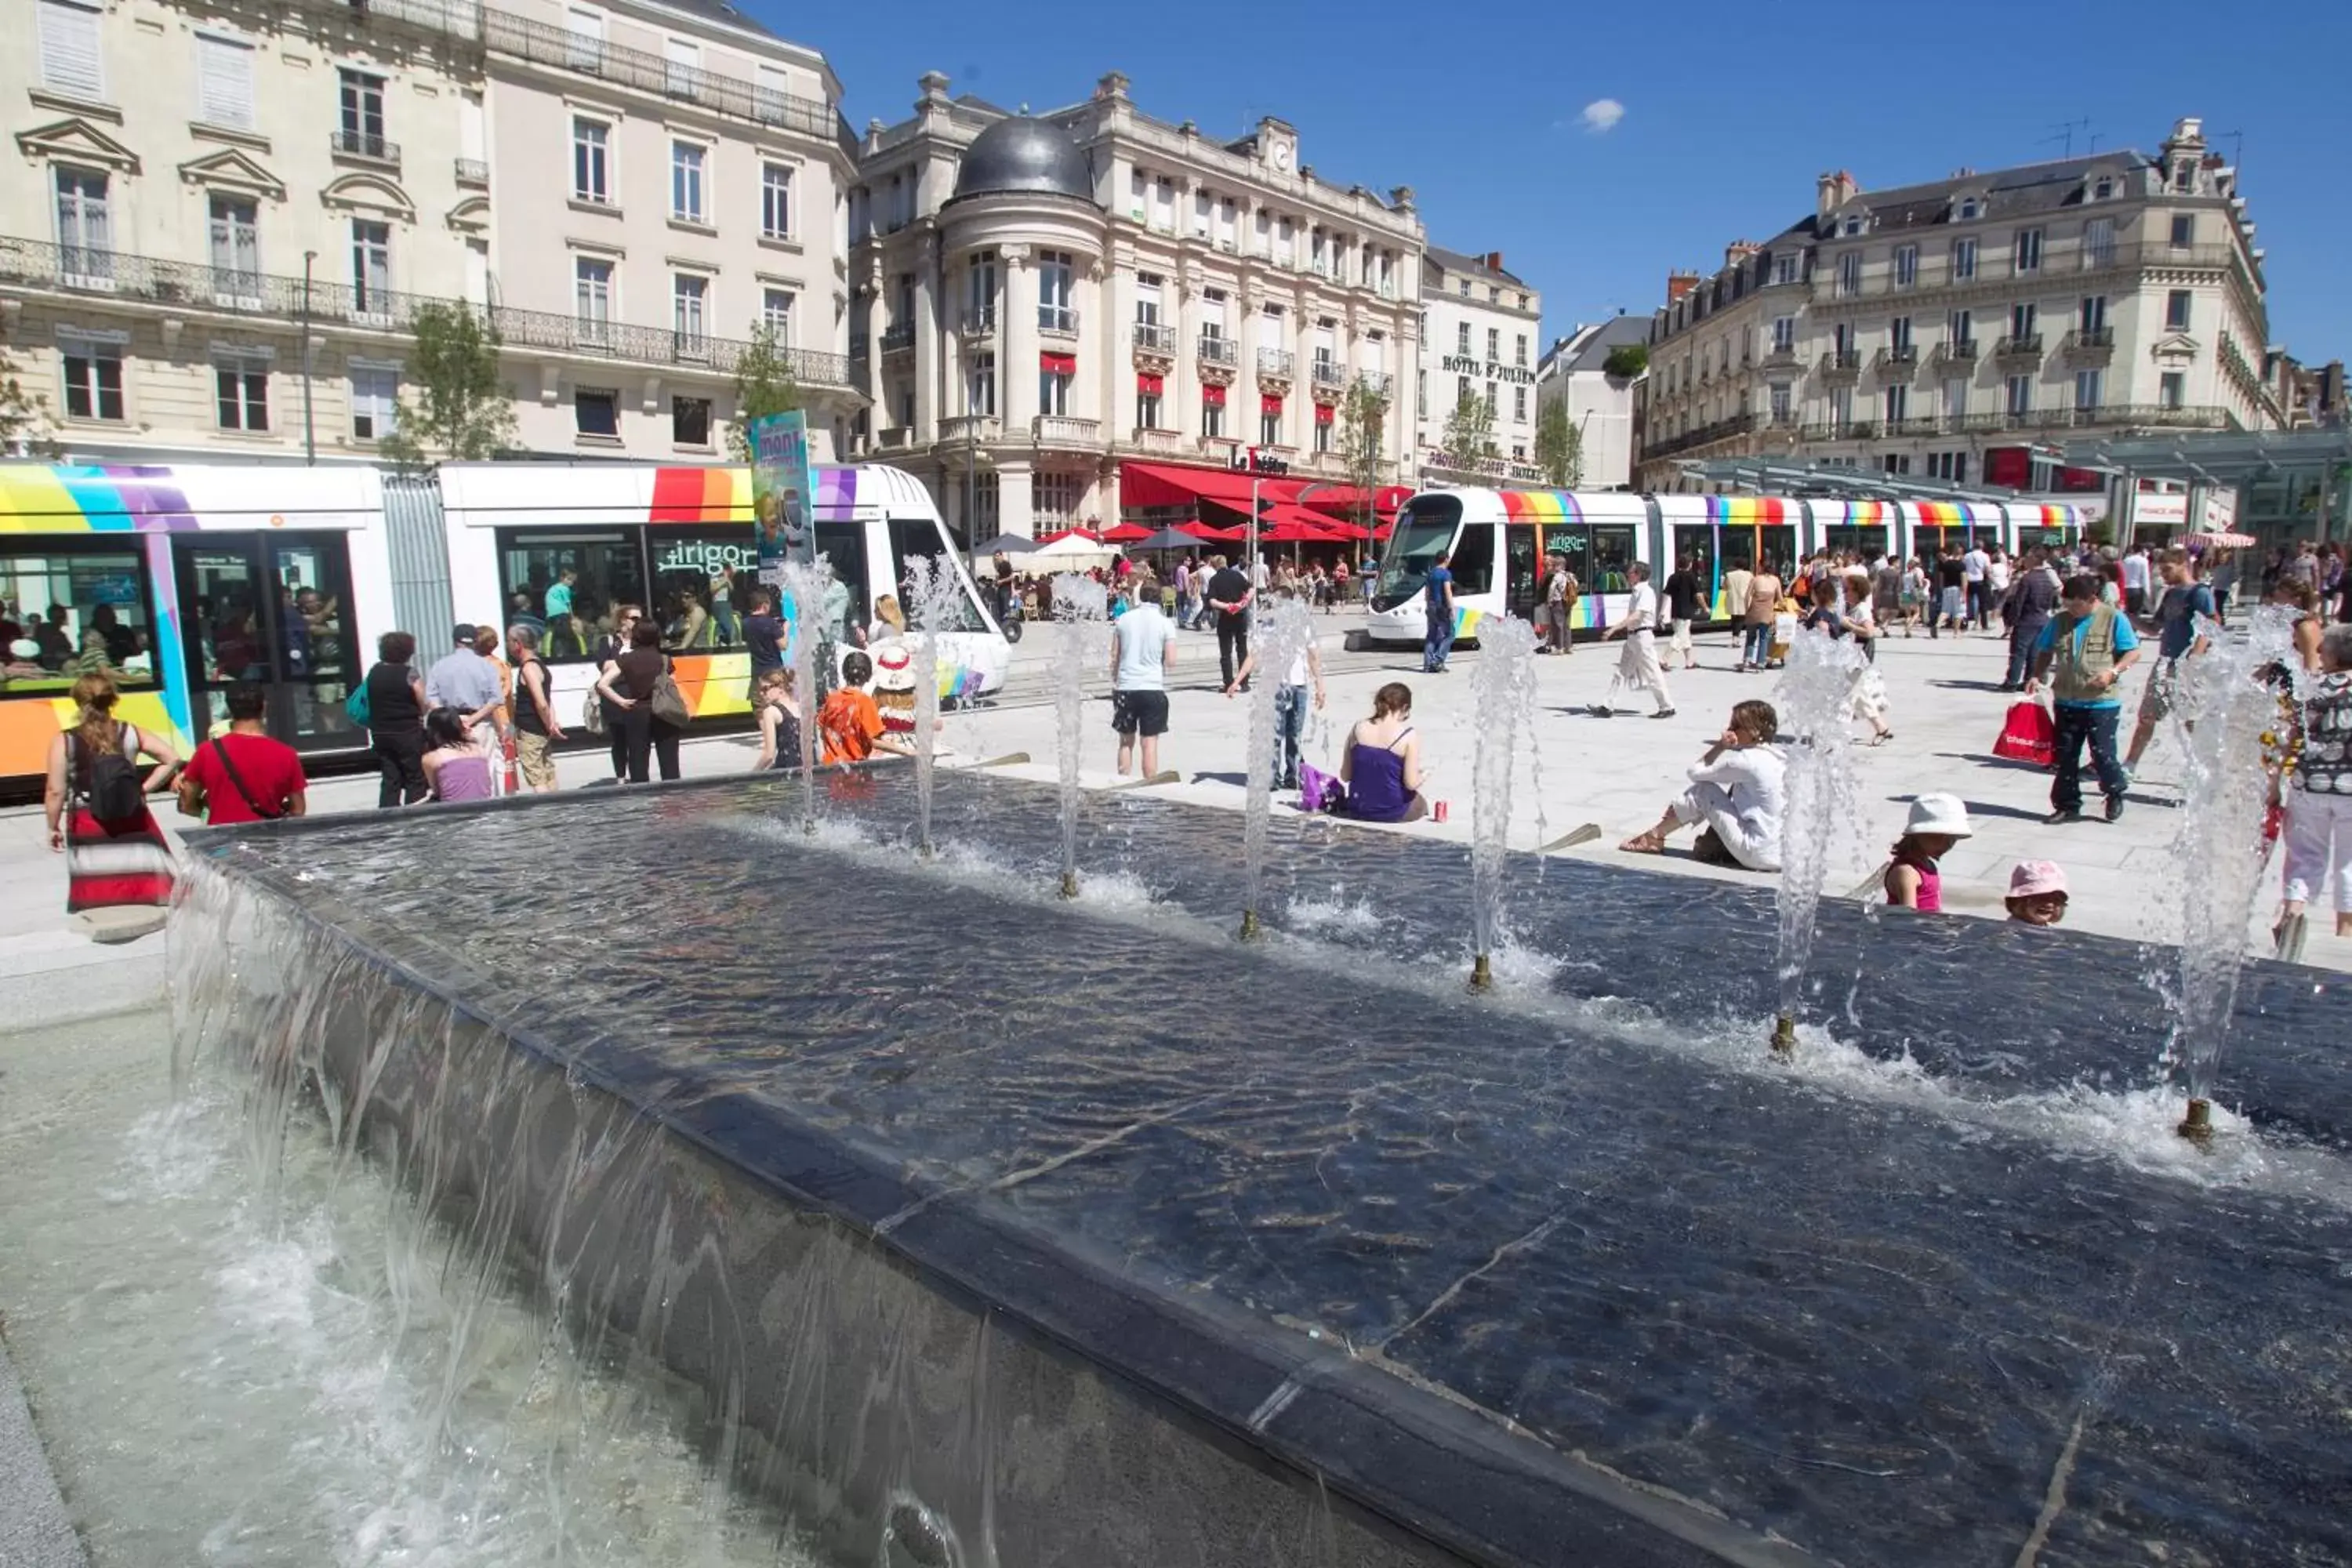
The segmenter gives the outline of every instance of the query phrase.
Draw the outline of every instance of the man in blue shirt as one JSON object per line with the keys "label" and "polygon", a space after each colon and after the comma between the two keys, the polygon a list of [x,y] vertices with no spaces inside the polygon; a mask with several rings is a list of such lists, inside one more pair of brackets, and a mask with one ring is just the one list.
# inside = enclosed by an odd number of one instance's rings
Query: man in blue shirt
{"label": "man in blue shirt", "polygon": [[1456,621],[1454,596],[1454,576],[1450,570],[1450,552],[1440,552],[1425,580],[1425,632],[1424,673],[1444,673],[1455,634]]}
{"label": "man in blue shirt", "polygon": [[2198,581],[2186,551],[2176,548],[2166,551],[2158,565],[2165,589],[2155,611],[2159,629],[2158,658],[2143,697],[2125,765],[2127,771],[2136,770],[2160,721],[2169,710],[2180,658],[2204,653],[2208,643],[2200,624],[2217,617],[2212,590]]}
{"label": "man in blue shirt", "polygon": [[2102,601],[2103,579],[2085,573],[2065,581],[2060,614],[2044,627],[2036,642],[2032,675],[2025,689],[2031,696],[2047,673],[2053,689],[2056,773],[2048,824],[2064,824],[2082,820],[2081,752],[2087,741],[2105,801],[2105,817],[2112,823],[2122,816],[2129,777],[2116,752],[2121,702],[2116,693],[2122,676],[2138,659],[2138,641],[2127,617]]}

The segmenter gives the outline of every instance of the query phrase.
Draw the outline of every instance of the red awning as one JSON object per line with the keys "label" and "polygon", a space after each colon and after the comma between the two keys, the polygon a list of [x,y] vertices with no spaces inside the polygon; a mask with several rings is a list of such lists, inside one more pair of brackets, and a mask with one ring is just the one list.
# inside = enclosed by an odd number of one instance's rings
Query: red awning
{"label": "red awning", "polygon": [[1315,405],[1315,423],[1319,426],[1328,426],[1334,423],[1335,412],[1332,405],[1319,402]]}
{"label": "red awning", "polygon": [[1139,393],[1147,395],[1160,395],[1163,390],[1163,376],[1158,374],[1138,373],[1137,383]]}
{"label": "red awning", "polygon": [[1075,354],[1047,351],[1040,353],[1040,368],[1048,374],[1075,374],[1076,365]]}
{"label": "red awning", "polygon": [[1284,400],[1281,395],[1270,394],[1263,394],[1261,399],[1261,407],[1262,413],[1278,416],[1283,412]]}
{"label": "red awning", "polygon": [[1370,531],[1360,523],[1328,518],[1318,518],[1318,523],[1330,537],[1355,542],[1361,542],[1370,537]]}
{"label": "red awning", "polygon": [[1051,543],[1061,539],[1074,535],[1091,543],[1103,542],[1098,536],[1086,529],[1074,528],[1047,532],[1037,536],[1037,542],[1040,545]]}
{"label": "red awning", "polygon": [[1220,528],[1203,521],[1194,521],[1176,525],[1180,531],[1203,541],[1232,542],[1246,539],[1245,528]]}
{"label": "red awning", "polygon": [[1202,388],[1202,401],[1205,406],[1225,407],[1227,389],[1224,385],[1217,384],[1205,384]]}
{"label": "red awning", "polygon": [[1339,536],[1332,531],[1331,521],[1295,505],[1277,503],[1269,508],[1260,532],[1261,540],[1276,543],[1332,542]]}
{"label": "red awning", "polygon": [[[1134,509],[1161,506],[1192,507],[1204,500],[1246,512],[1251,502],[1252,475],[1239,469],[1129,461],[1120,466],[1120,495],[1123,506]],[[1296,480],[1260,479],[1260,494],[1284,500],[1296,493]]]}
{"label": "red awning", "polygon": [[1122,522],[1104,531],[1101,537],[1102,542],[1120,544],[1137,542],[1150,537],[1155,531],[1135,523]]}

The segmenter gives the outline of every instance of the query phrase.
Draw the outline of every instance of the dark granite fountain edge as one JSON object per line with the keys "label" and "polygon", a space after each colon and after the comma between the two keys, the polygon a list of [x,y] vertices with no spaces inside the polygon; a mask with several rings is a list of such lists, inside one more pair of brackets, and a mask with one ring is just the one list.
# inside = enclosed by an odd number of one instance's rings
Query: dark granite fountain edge
{"label": "dark granite fountain edge", "polygon": [[[1133,1392],[1144,1405],[1252,1463],[1326,1486],[1379,1524],[1478,1563],[1690,1568],[1708,1563],[1785,1568],[1818,1560],[1786,1542],[1759,1535],[1704,1508],[1521,1436],[1496,1416],[1209,1297],[1179,1296],[1085,1256],[978,1194],[911,1184],[857,1147],[773,1104],[739,1093],[688,1101],[661,1099],[668,1075],[633,1078],[604,1065],[633,1058],[612,1036],[585,1033],[568,1049],[426,974],[411,956],[360,936],[341,902],[233,854],[245,833],[301,831],[297,824],[202,834],[230,852],[214,857],[220,870],[257,887],[392,982],[429,996],[572,1082],[609,1097],[802,1212],[827,1217],[907,1264],[940,1296],[996,1316],[1055,1353],[1075,1357]],[[1564,1542],[1598,1555],[1564,1557]]]}
{"label": "dark granite fountain edge", "polygon": [[[1980,1092],[2151,1086],[2179,1079],[2162,1066],[2162,1037],[2144,1029],[2116,1036],[2097,1016],[2063,1028],[2038,1010],[2005,1005],[1955,1010],[1952,997],[1916,984],[1928,971],[1978,961],[2000,965],[2000,973],[2061,953],[2073,967],[2074,998],[2099,977],[2132,976],[2120,994],[2153,1011],[2157,999],[2136,978],[2167,950],[2160,944],[2075,931],[2021,931],[2002,921],[1867,914],[1854,900],[1823,898],[1815,973],[1855,973],[1869,978],[1864,1027],[1810,1010],[1838,1038],[1883,1059],[1910,1058],[1937,1079]],[[2326,1001],[2340,977],[2267,959],[2247,959],[2214,1099],[2255,1123],[2341,1148],[2352,1148],[2352,1081],[2342,1075],[2336,1037],[2352,1023],[2317,1016],[2344,1007]],[[1652,900],[1681,894],[1726,916],[1738,910],[1759,944],[1722,977],[1724,994],[1753,993],[1761,1010],[1769,982],[1775,906],[1770,889],[1742,882],[1680,878],[1651,868],[1512,850],[1506,879],[1508,922],[1520,941],[1552,954],[1574,953],[1593,940],[1589,910],[1569,896],[1544,897],[1538,867],[1559,878]],[[1374,826],[1276,814],[1269,923],[1280,931],[1282,900],[1327,890],[1292,880],[1308,825],[1412,882],[1468,881],[1469,846]],[[1157,895],[1190,914],[1222,924],[1241,906],[1239,865],[1200,868],[1182,885]],[[631,787],[631,798],[757,791],[788,808],[797,805],[797,773],[741,773]],[[350,830],[358,817],[299,818],[188,835],[197,844],[215,832],[289,835]],[[1591,998],[1623,994],[1613,968],[1586,974],[1566,966],[1550,982],[1555,992]],[[942,770],[982,793],[1026,793],[1050,805],[1054,786],[965,770]],[[436,816],[525,810],[581,797],[573,791],[435,808]],[[1137,794],[1134,805],[1179,816],[1230,816],[1221,808]],[[1632,999],[1668,1023],[1717,1025],[1640,994]],[[908,783],[908,762],[889,757],[855,770]],[[847,814],[862,822],[911,827],[911,800],[906,820],[862,805]],[[1081,819],[1081,869],[1104,832]],[[1086,805],[1108,809],[1123,797],[1090,790]],[[1425,956],[1389,946],[1386,956],[1405,961]],[[1349,945],[1381,952],[1376,939],[1358,939]],[[2094,1009],[2115,999],[2088,996]]]}

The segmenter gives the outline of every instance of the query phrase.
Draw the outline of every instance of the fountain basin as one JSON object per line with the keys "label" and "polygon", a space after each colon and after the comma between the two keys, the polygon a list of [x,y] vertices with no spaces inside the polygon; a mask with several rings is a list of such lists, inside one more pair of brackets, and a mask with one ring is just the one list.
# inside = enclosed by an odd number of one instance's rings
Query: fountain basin
{"label": "fountain basin", "polygon": [[[2154,1169],[1903,1101],[1667,1051],[1644,1034],[1465,998],[1450,956],[1441,984],[1354,944],[1232,944],[1229,904],[1209,935],[1170,909],[1054,900],[1051,795],[961,777],[940,781],[939,838],[1025,800],[1038,876],[919,868],[826,834],[803,840],[793,792],[771,781],[209,834],[173,938],[187,1027],[274,1070],[315,1071],[352,1134],[397,1165],[472,1246],[512,1256],[583,1333],[611,1336],[706,1390],[730,1465],[845,1561],[872,1562],[892,1530],[935,1531],[955,1562],[1980,1563],[2015,1555],[2070,1455],[2069,1503],[2043,1524],[2053,1561],[2145,1560],[2149,1548],[2250,1561],[2352,1552],[2328,1489],[2352,1458],[2334,1300],[2352,1226],[2326,1195]],[[1144,808],[1086,872],[1201,862],[1192,839],[1230,816]],[[895,836],[904,796],[886,777],[834,807]],[[500,879],[508,867],[562,867],[562,898]],[[1572,890],[1551,879],[1514,889],[1520,912]]]}

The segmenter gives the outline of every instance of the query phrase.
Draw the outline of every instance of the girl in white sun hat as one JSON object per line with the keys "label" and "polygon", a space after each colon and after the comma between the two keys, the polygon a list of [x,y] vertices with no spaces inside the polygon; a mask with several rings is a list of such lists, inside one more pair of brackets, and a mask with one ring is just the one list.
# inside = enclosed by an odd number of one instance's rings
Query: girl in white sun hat
{"label": "girl in white sun hat", "polygon": [[1963,803],[1954,795],[1938,793],[1920,795],[1912,804],[1904,834],[1894,846],[1883,883],[1889,906],[1912,909],[1923,912],[1942,912],[1939,858],[1973,832]]}

